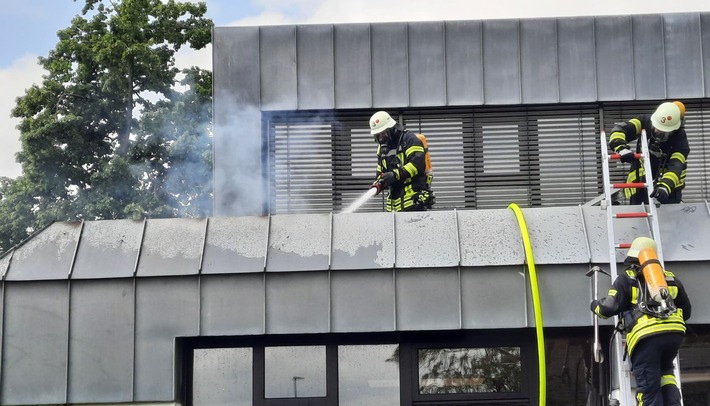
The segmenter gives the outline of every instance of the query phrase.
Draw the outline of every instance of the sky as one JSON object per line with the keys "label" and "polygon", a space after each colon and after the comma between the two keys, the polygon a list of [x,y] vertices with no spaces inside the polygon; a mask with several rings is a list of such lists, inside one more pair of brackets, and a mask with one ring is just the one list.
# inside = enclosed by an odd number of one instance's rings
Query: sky
{"label": "sky", "polygon": [[[592,1],[570,0],[503,0],[491,1],[469,0],[207,0],[207,15],[218,26],[227,26],[406,21],[476,20],[510,18],[524,18],[663,13],[701,11],[710,12],[710,0],[598,0]],[[37,64],[37,57],[46,56],[57,43],[56,31],[69,26],[73,17],[81,12],[85,0],[0,0],[0,176],[15,178],[21,174],[21,167],[15,160],[15,155],[20,149],[18,120],[9,117],[17,99],[34,83],[40,83],[44,72]],[[211,70],[211,48],[201,51],[181,51],[175,60],[179,67],[196,66]]]}

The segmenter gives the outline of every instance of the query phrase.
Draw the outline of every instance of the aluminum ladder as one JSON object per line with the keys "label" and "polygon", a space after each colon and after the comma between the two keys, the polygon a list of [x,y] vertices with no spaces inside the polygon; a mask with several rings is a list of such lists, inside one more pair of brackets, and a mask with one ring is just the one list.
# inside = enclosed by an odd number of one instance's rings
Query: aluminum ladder
{"label": "aluminum ladder", "polygon": [[[635,153],[635,158],[642,161],[645,174],[645,182],[631,183],[611,183],[609,163],[621,159],[619,154],[609,154],[605,131],[601,130],[601,143],[604,189],[604,200],[601,205],[606,212],[609,249],[609,261],[611,280],[614,281],[618,275],[616,257],[617,250],[630,248],[631,242],[617,243],[614,231],[615,219],[648,218],[650,236],[656,242],[658,258],[665,270],[656,205],[651,197],[654,189],[650,160],[642,158],[649,156],[646,132],[642,129],[641,140],[641,153]],[[626,340],[620,333],[616,333],[610,350],[611,356],[611,377],[609,399],[609,405],[631,406],[636,405],[635,392],[635,386],[629,357],[625,356]],[[613,206],[612,198],[615,189],[645,189],[649,203],[637,206],[641,210],[632,212],[613,210],[617,208],[629,206]],[[680,379],[678,357],[674,361],[674,373],[680,390]],[[618,325],[619,317],[614,316],[614,324]]]}

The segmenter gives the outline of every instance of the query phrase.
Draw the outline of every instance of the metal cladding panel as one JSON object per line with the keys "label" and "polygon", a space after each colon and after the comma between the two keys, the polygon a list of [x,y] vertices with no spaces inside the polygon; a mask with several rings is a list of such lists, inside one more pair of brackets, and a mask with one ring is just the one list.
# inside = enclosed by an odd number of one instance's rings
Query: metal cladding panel
{"label": "metal cladding panel", "polygon": [[594,17],[577,17],[573,18],[558,18],[558,41],[560,102],[581,102],[597,100],[596,84],[596,68],[594,34]]}
{"label": "metal cladding panel", "polygon": [[446,90],[448,105],[471,105],[482,104],[484,100],[483,93],[483,76],[482,21],[446,21],[445,26]]}
{"label": "metal cladding panel", "polygon": [[[395,234],[396,268],[420,268],[457,266],[460,262],[458,237],[457,233],[456,212],[452,211],[406,212],[397,213],[395,220]],[[422,244],[425,249],[413,249],[413,243]]]}
{"label": "metal cladding panel", "polygon": [[609,263],[609,249],[608,242],[607,221],[606,212],[599,206],[581,206],[583,215],[584,225],[586,232],[586,239],[589,244],[589,249],[591,258],[591,262],[598,263]]}
{"label": "metal cladding panel", "polygon": [[303,25],[297,27],[297,65],[298,109],[331,109],[335,108],[334,58],[333,25]]}
{"label": "metal cladding panel", "polygon": [[85,222],[82,233],[71,278],[76,279],[105,278],[128,277],[133,276],[143,235],[144,221],[122,220],[114,220],[110,221],[99,221]]}
{"label": "metal cladding panel", "polygon": [[215,275],[201,276],[201,310],[200,320],[201,326],[200,335],[233,335],[264,334],[264,310],[265,306],[264,273],[259,274]]}
{"label": "metal cladding panel", "polygon": [[33,404],[66,404],[67,374],[68,328],[69,295],[67,281],[43,281],[27,283],[5,283],[5,292],[2,364],[2,380],[0,390],[0,404],[6,405]]}
{"label": "metal cladding panel", "polygon": [[589,263],[590,257],[588,243],[585,237],[583,219],[579,207],[560,207],[556,208],[546,208],[522,209],[533,249],[535,264],[585,263]]}
{"label": "metal cladding panel", "polygon": [[71,290],[69,358],[68,403],[76,403],[131,402],[133,397],[133,384],[132,380],[134,347],[134,288],[133,279],[116,280],[72,281]]}
{"label": "metal cladding panel", "polygon": [[525,260],[525,255],[519,227],[514,212],[508,209],[501,209],[497,210],[471,210],[457,211],[459,236],[461,248],[461,266],[490,266],[523,264]]}
{"label": "metal cladding panel", "polygon": [[264,272],[265,257],[267,250],[267,241],[269,217],[212,217],[209,221],[201,273],[206,274],[235,273]]}
{"label": "metal cladding panel", "polygon": [[461,268],[461,276],[462,328],[467,329],[505,328],[528,327],[526,311],[529,296],[524,275],[525,267],[521,265],[510,266]]}
{"label": "metal cladding panel", "polygon": [[331,297],[332,303],[331,332],[360,332],[395,331],[395,296],[393,270],[389,270],[353,271],[343,271],[331,273]]}
{"label": "metal cladding panel", "polygon": [[[544,265],[536,268],[540,292],[543,323],[544,327],[558,327],[592,325],[592,313],[588,311],[591,300],[591,278],[585,276],[586,272],[591,268],[591,264],[565,264],[563,265]],[[606,287],[611,281],[604,275],[600,275],[599,295],[603,297],[606,293]],[[534,323],[534,314],[530,313],[531,327]],[[586,319],[579,316],[589,314]]]}
{"label": "metal cladding panel", "polygon": [[254,106],[258,108],[260,104],[260,89],[259,80],[260,76],[259,63],[255,63],[259,58],[259,27],[216,27],[213,33],[213,50],[214,66],[219,68],[214,70],[214,85],[215,101],[214,106],[216,118],[221,121],[230,119],[222,113],[226,113],[230,110],[222,107],[236,105]]}
{"label": "metal cladding panel", "polygon": [[6,278],[9,281],[32,280],[48,280],[67,279],[71,269],[74,256],[80,235],[81,223],[57,222],[40,232],[24,244],[15,249]]}
{"label": "metal cladding panel", "polygon": [[659,56],[665,55],[662,16],[657,15],[632,16],[633,24],[633,44],[634,76],[636,99],[644,100],[651,99],[662,99],[666,97],[666,76],[665,60]]}
{"label": "metal cladding panel", "polygon": [[662,241],[663,256],[665,261],[705,261],[710,260],[710,253],[708,249],[710,245],[710,218],[707,205],[704,201],[700,203],[691,203],[662,205],[658,209],[659,225]]}
{"label": "metal cladding panel", "polygon": [[708,278],[708,271],[706,263],[689,262],[666,262],[666,269],[674,273],[682,283],[690,299],[693,311],[688,322],[692,324],[706,324],[710,323],[710,313],[706,310],[710,308],[710,295],[707,294]]}
{"label": "metal cladding panel", "polygon": [[407,23],[383,23],[381,24],[372,24],[371,29],[372,99],[373,107],[409,106],[409,82],[408,73],[409,69],[408,58]]}
{"label": "metal cladding panel", "polygon": [[[394,265],[394,215],[390,213],[349,213],[333,215],[333,241],[331,270],[350,269],[371,269],[386,268],[391,269]],[[388,232],[383,230],[393,230]]]}
{"label": "metal cladding panel", "polygon": [[668,89],[668,97],[674,98],[691,97],[701,97],[705,96],[702,60],[702,51],[700,17],[696,12],[691,14],[667,14],[663,16],[666,69],[666,81]]}
{"label": "metal cladding panel", "polygon": [[9,265],[14,253],[14,251],[8,251],[4,257],[0,258],[0,280],[3,280],[7,271],[9,267]]}
{"label": "metal cladding panel", "polygon": [[522,103],[555,103],[559,101],[557,38],[557,24],[555,19],[526,19],[520,21],[522,92]]}
{"label": "metal cladding panel", "polygon": [[147,221],[136,276],[189,275],[199,273],[201,257],[204,245],[206,224],[206,219],[152,219]]}
{"label": "metal cladding panel", "polygon": [[275,273],[266,275],[266,334],[293,333],[324,333],[330,331],[329,315],[330,303],[330,281],[328,272],[311,272],[307,273]]}
{"label": "metal cladding panel", "polygon": [[599,100],[634,100],[634,85],[633,68],[634,64],[633,53],[633,39],[632,20],[631,16],[610,16],[595,19],[596,52],[597,86]]}
{"label": "metal cladding panel", "polygon": [[182,277],[178,278],[136,278],[135,346],[134,387],[134,402],[147,401],[175,401],[175,372],[177,367],[174,363],[176,354],[175,347],[175,337],[198,336],[199,298],[197,277]]}
{"label": "metal cladding panel", "polygon": [[410,106],[443,106],[447,104],[446,89],[446,77],[444,31],[444,22],[422,22],[420,23],[412,23],[408,25],[409,43],[409,66]]}
{"label": "metal cladding panel", "polygon": [[370,108],[372,103],[371,64],[370,33],[370,24],[348,24],[334,26],[334,53],[335,107],[339,109],[354,108]]}
{"label": "metal cladding panel", "polygon": [[260,41],[259,48],[260,60],[261,107],[262,111],[277,110],[298,110],[297,73],[296,26],[260,26]]}
{"label": "metal cladding panel", "polygon": [[519,20],[488,20],[483,22],[483,83],[485,104],[521,104],[521,77],[519,31]]}
{"label": "metal cladding panel", "polygon": [[395,270],[396,324],[397,330],[434,330],[457,329],[461,327],[461,302],[460,281],[458,269],[438,269],[429,269]]}
{"label": "metal cladding panel", "polygon": [[700,23],[702,35],[701,41],[702,45],[702,59],[704,86],[704,96],[710,95],[710,14],[700,14]]}
{"label": "metal cladding panel", "polygon": [[329,269],[329,258],[331,247],[331,218],[329,214],[314,214],[310,215],[284,215],[272,216],[271,220],[266,271],[290,271],[325,270]]}

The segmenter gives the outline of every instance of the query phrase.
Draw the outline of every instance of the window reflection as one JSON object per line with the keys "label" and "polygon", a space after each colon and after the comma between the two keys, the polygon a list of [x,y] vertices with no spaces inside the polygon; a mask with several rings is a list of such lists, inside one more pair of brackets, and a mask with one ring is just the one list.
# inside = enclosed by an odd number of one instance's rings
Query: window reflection
{"label": "window reflection", "polygon": [[271,398],[322,397],[326,397],[326,355],[325,346],[286,346],[282,347],[266,347],[264,352],[265,358],[265,398]]}
{"label": "window reflection", "polygon": [[679,353],[679,359],[683,397],[685,406],[708,405],[710,400],[710,335],[706,334],[687,334]]}
{"label": "window reflection", "polygon": [[352,346],[338,346],[339,406],[399,406],[400,402],[399,393],[399,345],[352,345]]}
{"label": "window reflection", "polygon": [[521,388],[521,356],[519,347],[495,347],[491,348],[460,348],[418,349],[419,394],[442,394],[496,392],[519,392]]}
{"label": "window reflection", "polygon": [[195,349],[193,361],[193,406],[219,406],[223,405],[238,406],[252,406],[252,348],[216,348],[214,349]]}

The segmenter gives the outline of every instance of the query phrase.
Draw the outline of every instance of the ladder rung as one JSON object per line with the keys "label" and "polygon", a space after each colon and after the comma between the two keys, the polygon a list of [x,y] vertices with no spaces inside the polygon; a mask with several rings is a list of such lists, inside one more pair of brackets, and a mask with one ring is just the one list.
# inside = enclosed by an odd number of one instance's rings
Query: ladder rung
{"label": "ladder rung", "polygon": [[[621,155],[617,153],[613,153],[609,155],[610,160],[616,160],[620,159]],[[634,156],[637,160],[641,158],[642,156],[642,154],[638,153],[634,153]]]}
{"label": "ladder rung", "polygon": [[631,244],[632,243],[620,243],[615,245],[615,248],[620,249],[626,249],[630,248]]}
{"label": "ladder rung", "polygon": [[647,212],[630,212],[628,213],[620,213],[614,214],[614,217],[619,218],[636,218],[651,217],[651,214]]}
{"label": "ladder rung", "polygon": [[618,189],[627,189],[632,188],[639,189],[644,188],[646,187],[645,183],[616,183],[612,184],[612,187]]}

